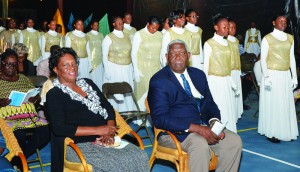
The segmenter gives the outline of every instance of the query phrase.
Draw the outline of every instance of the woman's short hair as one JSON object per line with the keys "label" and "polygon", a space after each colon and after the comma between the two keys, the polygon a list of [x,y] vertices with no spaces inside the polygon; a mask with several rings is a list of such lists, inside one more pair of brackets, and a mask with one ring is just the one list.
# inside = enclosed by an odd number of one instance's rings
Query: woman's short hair
{"label": "woman's short hair", "polygon": [[283,13],[280,13],[276,14],[274,17],[273,15],[272,21],[276,21],[277,18],[283,16],[281,17],[285,17],[287,20],[287,15]]}
{"label": "woman's short hair", "polygon": [[177,10],[174,10],[170,13],[169,20],[173,20],[172,21],[180,18],[184,16],[184,11],[180,9],[175,9]]}
{"label": "woman's short hair", "polygon": [[188,16],[193,12],[198,13],[193,9],[188,9],[185,13],[186,18]]}
{"label": "woman's short hair", "polygon": [[112,24],[116,22],[116,20],[120,18],[121,20],[123,19],[119,16],[114,16],[111,18],[111,22]]}
{"label": "woman's short hair", "polygon": [[52,73],[54,72],[53,69],[58,66],[58,64],[60,60],[64,55],[69,54],[74,58],[77,64],[79,64],[78,57],[75,51],[71,48],[64,47],[62,48],[58,48],[54,51],[53,52],[50,56],[49,61],[49,68]]}
{"label": "woman's short hair", "polygon": [[4,51],[6,52],[4,52],[0,55],[1,59],[0,57],[1,62],[3,62],[10,56],[15,56],[18,60],[18,57],[17,53],[13,50],[9,48],[8,48]]}
{"label": "woman's short hair", "polygon": [[160,24],[160,21],[158,17],[156,16],[150,16],[147,21],[147,23],[152,24]]}
{"label": "woman's short hair", "polygon": [[213,24],[214,26],[218,24],[221,20],[226,19],[227,21],[227,17],[226,17],[220,13],[215,14],[212,18]]}

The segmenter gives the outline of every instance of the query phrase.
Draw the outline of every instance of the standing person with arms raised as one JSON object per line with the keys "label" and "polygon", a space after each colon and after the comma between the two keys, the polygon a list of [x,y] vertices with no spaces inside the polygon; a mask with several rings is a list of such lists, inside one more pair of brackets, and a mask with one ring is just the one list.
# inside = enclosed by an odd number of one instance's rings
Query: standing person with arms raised
{"label": "standing person with arms raised", "polygon": [[186,11],[185,15],[187,22],[187,23],[184,28],[192,33],[191,42],[191,66],[194,67],[199,68],[197,69],[203,70],[203,65],[204,61],[203,57],[202,40],[202,29],[196,25],[198,21],[199,17],[194,9],[190,9]]}
{"label": "standing person with arms raised", "polygon": [[143,112],[146,110],[145,103],[144,103],[147,96],[149,85],[150,78],[160,69],[160,54],[162,35],[158,30],[160,25],[159,18],[155,16],[150,16],[147,22],[146,27],[140,30],[134,34],[131,54],[134,71],[135,89],[135,93],[139,106]]}
{"label": "standing person with arms raised", "polygon": [[[186,44],[180,40],[173,40],[168,44],[166,57],[168,61],[168,65],[155,74],[151,79],[149,89],[148,98],[151,115],[154,126],[160,129],[167,130],[173,133],[177,139],[181,142],[180,145],[183,150],[188,153],[188,159],[189,171],[194,172],[208,172],[211,156],[212,150],[218,158],[217,172],[237,172],[238,170],[241,156],[242,146],[241,138],[236,134],[226,129],[221,131],[220,134],[215,134],[211,128],[214,124],[220,122],[220,112],[212,97],[205,75],[201,70],[187,66],[190,56],[190,52],[188,52]],[[177,147],[169,134],[162,133],[158,139],[159,145],[172,148]]]}
{"label": "standing person with arms raised", "polygon": [[[134,91],[133,74],[133,69],[131,57],[131,51],[132,47],[130,39],[128,34],[123,33],[123,22],[122,18],[118,16],[114,16],[112,19],[112,23],[115,29],[110,34],[106,35],[102,43],[103,60],[104,70],[104,83],[125,82],[129,83]],[[125,111],[136,110],[133,99],[130,94],[126,94],[122,95],[118,94],[108,98],[109,101],[113,106],[116,109],[120,112]]]}
{"label": "standing person with arms raised", "polygon": [[[238,39],[234,36],[236,32],[236,24],[234,20],[230,18],[228,18],[229,24],[229,29],[228,42],[230,46],[231,50],[231,76],[236,84],[238,88],[238,90],[242,90],[241,79],[241,66],[239,50],[239,43]],[[242,93],[241,93],[238,95],[233,94],[233,100],[235,113],[236,117],[236,121],[240,118],[243,112],[243,100]]]}
{"label": "standing person with arms raised", "polygon": [[293,36],[284,32],[287,26],[287,19],[285,15],[279,14],[274,17],[272,23],[274,27],[273,31],[265,36],[262,41],[261,62],[262,73],[263,73],[260,89],[259,110],[258,133],[266,136],[268,140],[274,143],[278,143],[281,141],[279,140],[286,141],[296,140],[299,135],[296,116],[294,99],[293,95],[293,91],[297,86],[298,84],[294,51],[294,40]]}
{"label": "standing person with arms raised", "polygon": [[185,24],[185,15],[183,11],[179,9],[172,11],[170,14],[169,20],[173,21],[173,25],[174,24],[163,36],[162,43],[162,47],[160,55],[161,65],[161,67],[163,67],[167,65],[167,61],[165,57],[165,55],[167,52],[167,46],[170,42],[171,41],[177,39],[183,40],[187,45],[189,50],[190,50],[191,41],[192,35],[192,33],[183,28]]}
{"label": "standing person with arms raised", "polygon": [[208,82],[211,93],[213,98],[217,105],[220,110],[222,123],[227,123],[226,128],[234,132],[237,132],[236,125],[236,120],[233,99],[233,92],[238,96],[240,91],[236,84],[231,76],[231,50],[227,40],[229,29],[229,25],[228,21],[226,17],[219,13],[213,16],[213,23],[215,31],[216,31],[213,37],[206,41],[204,45],[204,71],[207,77]]}
{"label": "standing person with arms raised", "polygon": [[247,53],[254,53],[257,57],[260,52],[261,39],[261,35],[260,30],[257,29],[256,26],[255,22],[251,22],[250,29],[247,30],[245,36],[244,49],[245,49]]}
{"label": "standing person with arms raised", "polygon": [[90,73],[90,79],[92,79],[94,83],[98,86],[101,91],[102,89],[103,79],[104,69],[102,61],[102,48],[103,34],[98,32],[99,26],[99,22],[95,20],[93,20],[90,25],[91,29],[91,31],[87,33],[88,41],[87,45],[88,55],[90,59],[92,68],[92,70]]}
{"label": "standing person with arms raised", "polygon": [[32,62],[34,65],[36,67],[41,60],[41,55],[40,46],[41,48],[40,39],[40,35],[39,31],[35,30],[34,27],[34,20],[30,18],[26,20],[27,28],[21,31],[19,39],[19,43],[23,43],[28,49],[28,60]]}
{"label": "standing person with arms raised", "polygon": [[79,58],[79,64],[78,73],[79,77],[85,78],[89,78],[91,69],[91,66],[90,61],[88,57],[87,48],[87,44],[88,38],[84,32],[82,31],[84,27],[83,22],[81,19],[78,19],[74,21],[74,27],[75,29],[67,34],[65,37],[65,47],[69,47],[74,49],[77,54]]}

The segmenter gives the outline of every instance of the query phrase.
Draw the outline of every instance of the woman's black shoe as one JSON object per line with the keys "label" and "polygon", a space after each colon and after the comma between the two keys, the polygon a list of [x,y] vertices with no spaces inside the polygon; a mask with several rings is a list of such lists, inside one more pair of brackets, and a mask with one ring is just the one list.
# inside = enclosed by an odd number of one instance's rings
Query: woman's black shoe
{"label": "woman's black shoe", "polygon": [[280,140],[274,137],[270,138],[268,138],[266,139],[273,143],[280,143]]}

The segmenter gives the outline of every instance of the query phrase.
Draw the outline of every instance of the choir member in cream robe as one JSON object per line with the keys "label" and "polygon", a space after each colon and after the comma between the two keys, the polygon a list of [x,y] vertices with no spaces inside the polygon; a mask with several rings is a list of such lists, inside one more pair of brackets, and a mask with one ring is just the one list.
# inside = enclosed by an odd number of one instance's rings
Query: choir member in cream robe
{"label": "choir member in cream robe", "polygon": [[257,57],[260,52],[261,39],[261,35],[260,30],[257,29],[256,26],[255,22],[251,22],[251,28],[246,31],[244,43],[244,49],[245,49],[247,53],[254,53]]}
{"label": "choir member in cream robe", "polygon": [[191,55],[191,67],[195,67],[201,70],[203,70],[203,62],[204,64],[202,45],[202,30],[200,27],[196,26],[199,16],[197,14],[195,10],[191,9],[186,11],[185,15],[187,22],[187,23],[184,28],[192,33],[191,44],[191,51],[190,49]]}
{"label": "choir member in cream robe", "polygon": [[295,108],[293,93],[293,91],[298,85],[294,51],[294,40],[293,36],[284,32],[287,26],[287,18],[283,15],[277,15],[273,20],[274,30],[265,36],[262,41],[261,62],[262,72],[263,74],[260,89],[259,110],[258,133],[266,136],[269,141],[276,143],[280,142],[280,140],[287,141],[296,140],[299,135],[298,130]]}
{"label": "choir member in cream robe", "polygon": [[89,58],[88,57],[87,48],[87,44],[88,38],[84,32],[82,31],[84,26],[82,21],[81,19],[77,19],[76,21],[75,19],[74,25],[75,29],[67,34],[65,37],[65,47],[69,47],[74,49],[77,54],[79,58],[79,64],[78,73],[79,77],[85,78],[89,78],[90,74],[91,69],[92,70]]}
{"label": "choir member in cream robe", "polygon": [[131,26],[132,20],[132,15],[130,13],[126,12],[124,15],[123,20],[124,25],[123,28],[123,32],[129,35],[131,42],[133,38],[133,37],[137,30],[135,30],[137,29]]}
{"label": "choir member in cream robe", "polygon": [[19,38],[19,43],[22,43],[26,45],[26,46],[29,50],[27,59],[33,63],[36,67],[41,60],[41,55],[40,46],[41,48],[40,39],[40,32],[33,28],[34,27],[34,23],[33,19],[30,18],[26,20],[27,28],[21,31]]}
{"label": "choir member in cream robe", "polygon": [[[104,68],[104,79],[103,83],[125,82],[129,83],[134,91],[133,76],[133,69],[131,57],[131,48],[132,48],[130,39],[128,34],[123,33],[123,21],[121,17],[117,16],[113,18],[113,22],[114,30],[110,34],[106,35],[102,43],[103,62]],[[136,110],[133,99],[130,94],[125,94],[123,95],[119,94],[115,94],[114,96],[108,97],[108,101],[112,104],[112,106],[120,112],[132,110]]]}
{"label": "choir member in cream robe", "polygon": [[237,96],[240,92],[238,89],[231,76],[231,50],[227,40],[229,24],[227,18],[220,14],[216,14],[213,18],[213,22],[214,28],[216,32],[213,37],[206,41],[204,45],[204,71],[207,76],[208,83],[212,96],[220,111],[221,115],[221,123],[227,123],[226,128],[234,132],[237,132],[236,125],[236,118],[234,113],[233,90]]}
{"label": "choir member in cream robe", "polygon": [[167,30],[169,30],[171,27],[171,25],[168,17],[164,18],[162,20],[162,28],[161,33],[164,34],[165,34]]}
{"label": "choir member in cream robe", "polygon": [[172,20],[173,22],[173,26],[168,30],[166,32],[163,36],[162,42],[162,46],[160,54],[160,59],[161,67],[163,67],[167,65],[167,60],[165,55],[167,52],[167,47],[168,45],[172,40],[179,39],[185,42],[187,46],[189,53],[190,51],[191,43],[192,33],[189,31],[183,28],[183,27],[185,23],[185,15],[183,11],[178,9],[179,10],[175,10],[172,12],[170,14],[169,20]]}
{"label": "choir member in cream robe", "polygon": [[[241,81],[241,66],[239,50],[239,43],[238,39],[234,36],[236,32],[236,24],[232,19],[228,19],[229,21],[229,29],[228,42],[231,48],[231,76],[236,84],[238,89],[238,90],[242,90]],[[241,91],[239,95],[237,95],[233,94],[234,98],[234,108],[236,117],[236,121],[240,118],[243,112],[243,102],[242,93]]]}
{"label": "choir member in cream robe", "polygon": [[50,56],[50,50],[51,46],[56,45],[62,47],[62,35],[56,32],[56,22],[57,21],[53,20],[48,24],[49,29],[48,32],[44,33],[41,37],[41,46],[42,60],[48,59]]}
{"label": "choir member in cream robe", "polygon": [[8,25],[7,29],[0,32],[0,53],[4,53],[7,48],[12,48],[12,47],[16,40],[18,41],[19,39],[19,34],[16,29],[16,24],[14,19],[9,19],[7,25]]}
{"label": "choir member in cream robe", "polygon": [[87,33],[88,38],[88,42],[87,46],[88,54],[89,57],[91,62],[92,70],[90,74],[90,77],[99,88],[101,90],[102,90],[103,78],[104,70],[102,62],[102,48],[103,34],[98,32],[99,26],[99,22],[95,20],[94,19],[91,23],[90,28],[91,26],[91,31]]}
{"label": "choir member in cream robe", "polygon": [[150,16],[147,22],[147,26],[135,33],[133,39],[131,55],[133,65],[134,69],[135,93],[141,111],[146,111],[145,102],[148,93],[149,85],[150,78],[160,69],[160,54],[162,35],[158,30],[160,23],[158,17],[154,16]]}

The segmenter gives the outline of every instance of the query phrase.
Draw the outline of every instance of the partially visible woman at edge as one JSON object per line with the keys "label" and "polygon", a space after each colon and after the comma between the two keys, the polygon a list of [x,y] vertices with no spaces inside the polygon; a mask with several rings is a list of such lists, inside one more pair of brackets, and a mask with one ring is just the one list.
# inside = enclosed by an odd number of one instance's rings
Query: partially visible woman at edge
{"label": "partially visible woman at edge", "polygon": [[276,15],[272,22],[274,30],[263,38],[261,48],[261,61],[262,75],[263,73],[260,89],[259,110],[258,133],[266,136],[268,140],[274,143],[278,143],[281,141],[279,140],[286,141],[296,140],[299,135],[297,123],[293,91],[298,86],[294,49],[294,40],[293,36],[284,32],[287,26],[287,20],[285,15]]}
{"label": "partially visible woman at edge", "polygon": [[[52,132],[51,145],[51,172],[63,171],[63,160],[64,154],[63,150],[65,137],[69,137],[73,139],[84,155],[87,162],[93,166],[93,171],[149,171],[148,158],[146,152],[141,151],[137,146],[130,144],[121,149],[110,149],[97,145],[100,143],[109,144],[114,144],[114,135],[117,130],[115,120],[115,113],[113,108],[103,95],[97,86],[89,79],[77,78],[78,70],[77,54],[71,48],[62,48],[51,55],[49,64],[50,70],[55,72],[58,78],[53,80],[54,87],[47,93],[46,110]],[[77,155],[73,150],[68,148],[66,158],[70,161],[80,162]]]}
{"label": "partially visible woman at edge", "polygon": [[[4,119],[14,133],[23,152],[26,158],[27,158],[36,152],[36,149],[40,149],[44,147],[49,141],[50,137],[49,132],[48,123],[45,119],[39,118],[35,109],[35,105],[39,103],[40,99],[39,95],[29,98],[29,102],[25,102],[20,106],[14,106],[10,105],[12,100],[8,98],[12,91],[17,91],[26,92],[29,90],[34,88],[34,86],[26,76],[18,73],[17,69],[18,61],[16,52],[10,49],[6,49],[6,50],[1,56],[1,62],[0,85],[1,90],[0,95],[0,117]],[[21,167],[20,159],[17,157],[13,159],[13,163],[20,167]],[[33,133],[33,135],[28,138],[27,133]]]}

